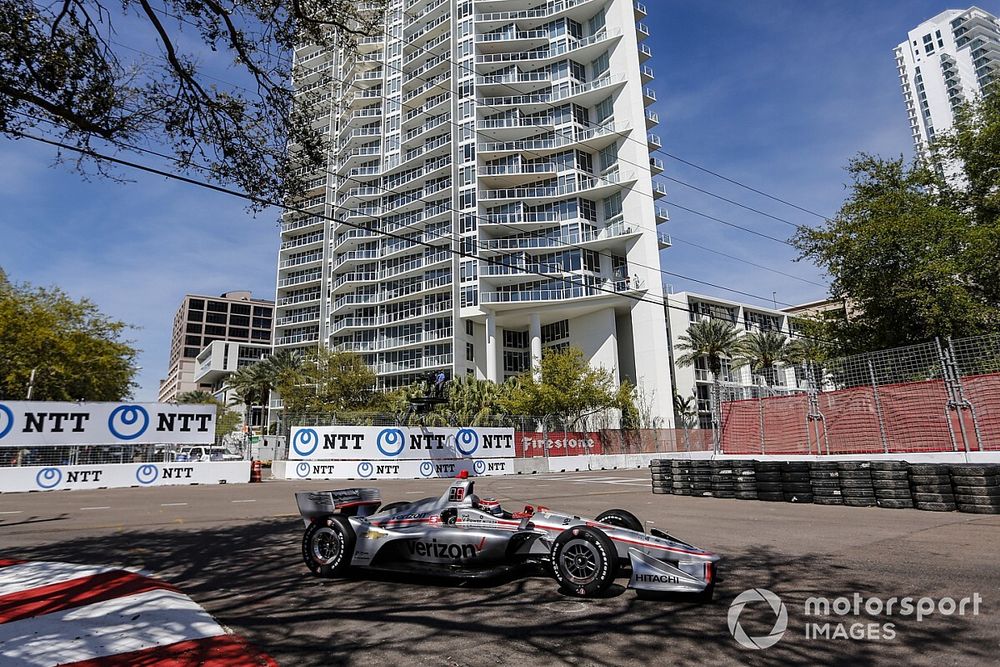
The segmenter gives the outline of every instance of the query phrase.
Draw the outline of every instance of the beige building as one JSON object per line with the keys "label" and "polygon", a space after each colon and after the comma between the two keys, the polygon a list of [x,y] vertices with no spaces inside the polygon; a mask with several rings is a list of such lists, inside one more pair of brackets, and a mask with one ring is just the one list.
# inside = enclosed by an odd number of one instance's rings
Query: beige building
{"label": "beige building", "polygon": [[203,349],[215,341],[230,341],[271,345],[274,301],[253,298],[250,291],[231,291],[218,296],[186,295],[174,317],[168,374],[160,383],[158,399],[162,402],[172,401],[180,394],[192,391],[205,391],[211,393],[214,385],[210,380],[196,381],[197,358]]}

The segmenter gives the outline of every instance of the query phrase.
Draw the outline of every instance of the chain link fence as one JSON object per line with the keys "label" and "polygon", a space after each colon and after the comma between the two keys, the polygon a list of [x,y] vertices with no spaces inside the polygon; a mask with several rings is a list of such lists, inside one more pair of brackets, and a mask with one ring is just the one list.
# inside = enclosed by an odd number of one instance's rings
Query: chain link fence
{"label": "chain link fence", "polygon": [[722,384],[719,441],[722,452],[733,454],[860,454],[1000,450],[1000,334],[981,337],[932,342],[830,360],[821,366],[807,365],[797,370],[801,389],[780,391],[764,386],[746,387]]}
{"label": "chain link fence", "polygon": [[0,467],[33,466],[93,465],[133,463],[148,463],[235,460],[249,459],[249,441],[235,441],[229,437],[218,437],[213,445],[185,445],[155,444],[120,445],[95,445],[0,447]]}

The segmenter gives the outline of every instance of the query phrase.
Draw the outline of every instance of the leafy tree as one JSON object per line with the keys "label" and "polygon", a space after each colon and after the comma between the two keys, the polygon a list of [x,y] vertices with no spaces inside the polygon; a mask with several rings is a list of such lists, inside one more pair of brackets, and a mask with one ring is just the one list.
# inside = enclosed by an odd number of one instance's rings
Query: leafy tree
{"label": "leafy tree", "polygon": [[679,427],[685,429],[690,429],[696,427],[698,423],[698,418],[696,396],[693,395],[685,397],[675,393],[673,397],[673,404],[676,422]]}
{"label": "leafy tree", "polygon": [[242,417],[237,413],[231,410],[222,402],[217,400],[212,394],[202,391],[192,391],[179,394],[176,398],[176,402],[180,404],[203,404],[216,406],[215,436],[223,436],[233,432],[242,421]]}
{"label": "leafy tree", "polygon": [[570,429],[575,428],[589,414],[612,408],[620,407],[615,380],[611,371],[603,368],[591,368],[581,349],[572,346],[562,350],[550,350],[543,353],[540,363],[541,369],[540,380],[536,381],[530,372],[524,374],[511,386],[509,395],[501,402],[510,414],[546,417],[551,416],[566,420]]}
{"label": "leafy tree", "polygon": [[[214,180],[235,185],[252,195],[274,200],[303,193],[309,173],[325,166],[324,135],[309,121],[329,85],[295,95],[291,85],[293,47],[307,43],[350,49],[350,38],[376,34],[384,12],[385,1],[353,2],[349,0],[259,0],[255,2],[164,0],[156,4],[145,0],[67,0],[59,2],[28,0],[0,0],[0,132],[14,135],[27,129],[84,149],[101,142],[166,147],[182,169],[204,178],[203,165]],[[157,54],[141,53],[131,47],[155,43],[159,46]],[[234,83],[219,82],[212,71],[237,79]],[[132,36],[133,45],[120,43]]]}
{"label": "leafy tree", "polygon": [[750,331],[738,341],[735,350],[734,367],[748,366],[752,373],[763,375],[767,387],[773,386],[777,379],[777,364],[787,361],[788,336],[775,331]]}
{"label": "leafy tree", "polygon": [[374,371],[365,364],[363,358],[355,353],[318,348],[306,354],[298,368],[284,370],[278,380],[277,387],[287,411],[295,415],[310,412],[329,412],[345,410],[362,410],[378,407],[384,400],[383,396],[375,391],[376,377]]}
{"label": "leafy tree", "polygon": [[817,389],[823,387],[826,368],[831,356],[832,345],[829,341],[829,321],[810,319],[796,321],[796,328],[801,332],[800,336],[795,338],[788,343],[785,354],[786,363],[802,367],[809,374],[812,385]]}
{"label": "leafy tree", "polygon": [[131,396],[134,386],[136,349],[123,337],[128,326],[103,314],[87,298],[76,302],[58,288],[36,288],[26,284],[13,284],[0,275],[0,398],[8,400],[26,400],[31,374],[35,370],[32,400],[62,400],[117,401]]}
{"label": "leafy tree", "polygon": [[737,353],[739,337],[736,328],[731,323],[715,318],[704,318],[690,324],[687,333],[679,336],[676,350],[683,353],[675,358],[675,363],[681,366],[693,366],[700,359],[705,358],[713,379],[713,400],[712,417],[713,421],[718,427],[721,402],[721,392],[720,377],[722,370],[722,361],[732,359]]}
{"label": "leafy tree", "polygon": [[937,337],[961,337],[992,333],[1000,324],[1000,206],[1000,93],[963,108],[952,131],[942,134],[928,153],[910,165],[901,158],[887,159],[861,153],[847,167],[852,180],[849,196],[836,216],[817,229],[801,229],[792,240],[804,258],[812,259],[832,277],[831,295],[849,299],[864,315],[830,325],[838,354],[850,354],[922,342]]}
{"label": "leafy tree", "polygon": [[456,378],[448,383],[446,411],[451,422],[459,425],[486,426],[496,424],[499,418],[503,416],[504,412],[501,406],[505,396],[510,390],[510,383],[499,384],[469,376]]}

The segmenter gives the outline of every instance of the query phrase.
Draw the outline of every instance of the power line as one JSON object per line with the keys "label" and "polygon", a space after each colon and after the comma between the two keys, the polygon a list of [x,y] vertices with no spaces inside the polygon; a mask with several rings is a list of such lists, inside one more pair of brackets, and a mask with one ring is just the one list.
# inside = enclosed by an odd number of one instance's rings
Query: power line
{"label": "power line", "polygon": [[826,289],[827,285],[781,271],[775,268],[753,262],[737,256],[728,254],[712,248],[695,243],[671,234],[671,239],[707,252],[715,254],[771,272],[780,275]]}
{"label": "power line", "polygon": [[736,228],[751,234],[774,241],[791,247],[795,247],[789,241],[780,239],[757,231],[701,212],[681,205],[675,202],[671,202],[672,207],[677,208],[730,227]]}
{"label": "power line", "polygon": [[[279,208],[289,211],[314,216],[353,228],[368,231],[377,231],[384,236],[413,243],[437,250],[442,249],[425,241],[416,241],[392,232],[376,230],[369,226],[338,220],[330,216],[313,213],[301,207],[280,203],[264,198],[170,172],[154,167],[97,152],[92,149],[75,146],[51,139],[37,136],[9,128],[8,133],[86,156],[162,177],[235,197],[257,204]],[[636,301],[689,313],[692,309],[670,304],[667,297],[660,301],[631,293],[613,290],[597,285],[576,282],[566,277],[558,276],[552,277],[530,269],[524,272],[537,275],[549,281],[562,282],[573,286],[626,298]],[[445,248],[446,252],[455,255],[474,258],[488,263],[507,266],[490,258],[478,257],[461,249]],[[790,332],[789,336],[828,343],[832,342],[796,332]],[[331,204],[331,208],[342,208]],[[726,318],[713,318],[727,321]]]}
{"label": "power line", "polygon": [[662,178],[676,183],[688,188],[755,213],[772,219],[797,229],[806,229],[806,227],[789,221],[783,218],[776,216],[746,205],[693,185],[673,177],[661,175]]}

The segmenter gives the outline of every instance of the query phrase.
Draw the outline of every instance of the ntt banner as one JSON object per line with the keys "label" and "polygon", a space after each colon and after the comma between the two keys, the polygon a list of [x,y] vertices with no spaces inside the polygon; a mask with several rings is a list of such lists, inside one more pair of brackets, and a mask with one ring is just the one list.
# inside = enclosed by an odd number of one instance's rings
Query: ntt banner
{"label": "ntt banner", "polygon": [[288,458],[292,460],[345,460],[360,461],[509,458],[514,456],[514,431],[510,428],[439,428],[330,426],[326,427],[296,427],[292,429]]}
{"label": "ntt banner", "polygon": [[282,474],[276,476],[288,479],[308,480],[329,479],[409,479],[432,478],[452,478],[464,471],[476,477],[512,474],[513,458],[490,458],[488,459],[444,459],[424,460],[404,459],[393,461],[382,460],[292,461],[285,462]]}
{"label": "ntt banner", "polygon": [[148,403],[87,403],[10,401],[0,403],[0,447],[89,445],[168,444],[212,444],[215,436],[215,405]]}
{"label": "ntt banner", "polygon": [[182,463],[150,463],[7,467],[0,468],[0,493],[9,492],[68,490],[126,487],[144,487],[174,485],[242,483],[248,482],[250,470],[247,461],[221,461],[216,462]]}

